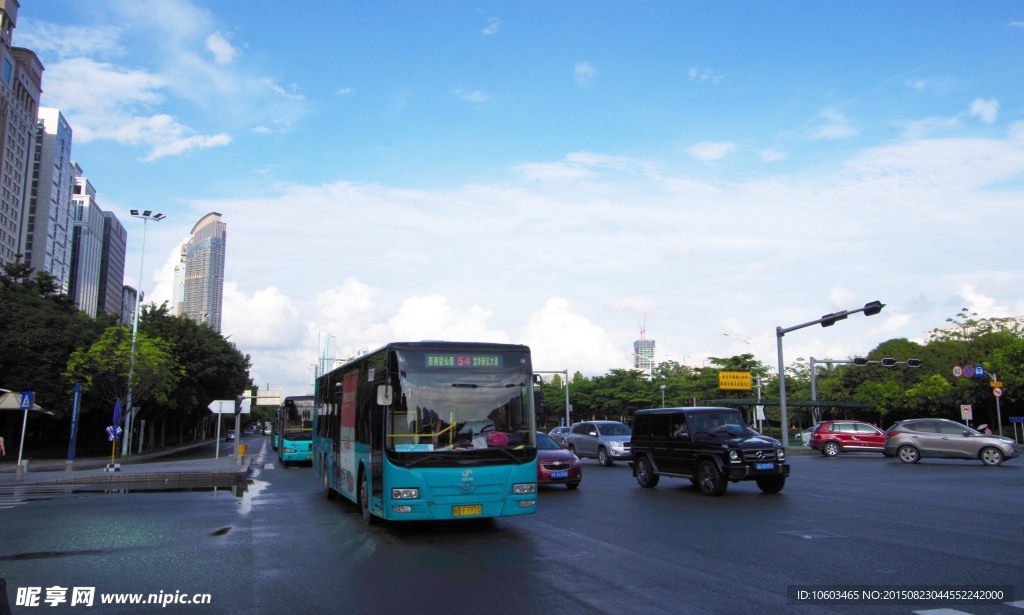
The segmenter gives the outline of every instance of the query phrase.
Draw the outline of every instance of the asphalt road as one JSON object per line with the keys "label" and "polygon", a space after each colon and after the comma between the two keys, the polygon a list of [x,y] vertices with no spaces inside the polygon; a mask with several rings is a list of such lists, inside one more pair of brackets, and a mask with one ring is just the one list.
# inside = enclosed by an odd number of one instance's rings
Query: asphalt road
{"label": "asphalt road", "polygon": [[[116,493],[50,492],[0,511],[0,576],[7,579],[10,604],[28,588],[91,587],[98,593],[128,592],[174,596],[210,595],[210,605],[95,606],[92,611],[107,613],[561,613],[912,613],[945,607],[975,614],[1022,613],[1005,602],[1024,599],[1024,463],[1017,459],[995,469],[971,462],[930,460],[911,466],[876,456],[792,456],[793,474],[782,494],[764,495],[751,483],[732,484],[722,498],[705,497],[681,480],[665,479],[653,490],[640,489],[624,463],[606,469],[587,459],[581,489],[542,488],[537,516],[470,523],[363,525],[357,509],[343,500],[325,500],[309,467],[282,468],[267,454],[245,492],[219,491]],[[892,588],[988,586],[1010,587],[1015,595],[997,604],[795,604],[788,595],[797,587],[827,589],[853,585]],[[85,611],[85,607],[41,604],[35,608],[15,607],[15,613]]]}

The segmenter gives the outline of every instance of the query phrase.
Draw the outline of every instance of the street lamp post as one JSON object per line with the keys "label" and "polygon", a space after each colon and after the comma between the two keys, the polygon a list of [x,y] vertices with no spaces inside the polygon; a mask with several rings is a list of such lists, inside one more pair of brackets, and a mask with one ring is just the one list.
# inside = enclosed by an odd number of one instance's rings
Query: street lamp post
{"label": "street lamp post", "polygon": [[132,217],[143,219],[144,227],[141,252],[140,253],[140,271],[134,311],[130,351],[130,362],[126,400],[126,425],[124,431],[124,438],[122,442],[122,456],[127,455],[130,445],[131,433],[134,416],[132,403],[133,395],[133,386],[136,340],[138,328],[142,288],[143,267],[145,251],[147,224],[149,220],[162,221],[166,216],[161,213],[154,213],[150,210],[141,211],[133,209],[129,211]]}
{"label": "street lamp post", "polygon": [[662,384],[660,387],[662,399],[662,408],[666,407],[665,395],[666,385]]}
{"label": "street lamp post", "polygon": [[723,332],[723,336],[731,337],[745,342],[746,344],[751,345],[750,339],[748,338],[732,334]]}
{"label": "street lamp post", "polygon": [[780,419],[782,431],[782,446],[788,449],[789,442],[787,409],[786,402],[785,373],[782,338],[786,333],[816,324],[820,324],[824,327],[832,326],[836,321],[847,318],[849,314],[862,312],[867,316],[878,314],[885,305],[876,300],[868,303],[860,308],[827,314],[816,320],[789,327],[776,326],[777,349],[779,368],[780,410]]}

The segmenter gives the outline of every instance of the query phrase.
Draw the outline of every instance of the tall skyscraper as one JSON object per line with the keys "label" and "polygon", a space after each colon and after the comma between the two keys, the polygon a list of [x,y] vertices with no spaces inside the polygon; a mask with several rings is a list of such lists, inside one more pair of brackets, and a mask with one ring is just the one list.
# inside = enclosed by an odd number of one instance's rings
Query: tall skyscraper
{"label": "tall skyscraper", "polygon": [[206,324],[218,332],[221,331],[225,253],[226,249],[226,224],[220,221],[221,213],[211,212],[205,216],[193,227],[190,239],[184,244],[185,266],[181,314],[197,322]]}
{"label": "tall skyscraper", "polygon": [[13,262],[16,254],[22,253],[23,218],[27,218],[28,199],[27,195],[32,160],[35,153],[36,121],[41,89],[43,65],[31,50],[12,46],[12,38],[16,23],[19,4],[18,0],[0,0],[0,188],[0,265]]}
{"label": "tall skyscraper", "polygon": [[77,164],[72,162],[75,174],[73,197],[74,206],[72,228],[72,254],[71,273],[69,281],[69,294],[79,309],[94,317],[99,313],[99,291],[103,253],[104,216],[96,201],[96,191]]}
{"label": "tall skyscraper", "polygon": [[127,241],[127,231],[117,217],[112,212],[102,212],[104,217],[103,224],[101,263],[99,285],[98,308],[100,312],[120,318],[122,314],[122,302],[124,291],[124,275]]}
{"label": "tall skyscraper", "polygon": [[634,367],[642,370],[648,373],[652,371],[655,364],[655,341],[642,338],[639,340],[635,340],[633,345]]}
{"label": "tall skyscraper", "polygon": [[25,260],[35,271],[46,271],[54,277],[61,293],[68,293],[71,265],[74,170],[71,159],[72,130],[65,118],[58,109],[40,107],[38,114],[35,160],[33,167],[27,214],[22,221],[22,252],[25,256]]}

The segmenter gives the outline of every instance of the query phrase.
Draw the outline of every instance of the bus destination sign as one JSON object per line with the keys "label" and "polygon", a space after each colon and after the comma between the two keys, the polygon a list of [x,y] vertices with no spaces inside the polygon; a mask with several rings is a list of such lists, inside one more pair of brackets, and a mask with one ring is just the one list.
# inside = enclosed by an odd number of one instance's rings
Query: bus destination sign
{"label": "bus destination sign", "polygon": [[502,355],[498,354],[470,354],[448,353],[425,353],[425,367],[430,368],[498,368],[502,367]]}

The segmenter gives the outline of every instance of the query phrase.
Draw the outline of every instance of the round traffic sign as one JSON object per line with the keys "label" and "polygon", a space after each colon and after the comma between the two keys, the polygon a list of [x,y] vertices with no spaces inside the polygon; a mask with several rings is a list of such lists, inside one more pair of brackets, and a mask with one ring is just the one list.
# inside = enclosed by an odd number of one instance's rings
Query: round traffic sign
{"label": "round traffic sign", "polygon": [[952,373],[954,377],[961,377],[963,372],[961,366],[959,365],[955,365],[952,369]]}
{"label": "round traffic sign", "polygon": [[997,387],[993,389],[993,392],[994,396],[998,398],[1002,396],[1002,389]]}
{"label": "round traffic sign", "polygon": [[962,377],[970,379],[974,376],[974,366],[968,364],[963,366],[962,371]]}

